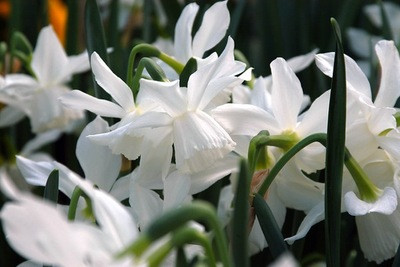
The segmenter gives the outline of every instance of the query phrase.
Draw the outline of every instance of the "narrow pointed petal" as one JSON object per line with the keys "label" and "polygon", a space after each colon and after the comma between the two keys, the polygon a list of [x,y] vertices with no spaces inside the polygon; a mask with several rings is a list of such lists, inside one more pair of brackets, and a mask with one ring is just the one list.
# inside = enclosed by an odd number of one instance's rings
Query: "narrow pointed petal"
{"label": "narrow pointed petal", "polygon": [[43,146],[52,142],[56,140],[61,136],[62,132],[59,130],[51,130],[37,135],[32,139],[26,143],[22,149],[21,154],[22,155],[27,155],[31,154]]}
{"label": "narrow pointed petal", "polygon": [[272,108],[275,117],[283,130],[296,128],[297,118],[299,114],[303,97],[303,94],[300,82],[285,60],[281,58],[278,58],[271,63],[272,86],[273,86],[271,98],[274,104]]}
{"label": "narrow pointed petal", "polygon": [[65,82],[64,70],[68,64],[68,60],[67,56],[65,52],[52,27],[53,26],[47,26],[40,31],[32,59],[32,68],[41,84],[53,84],[57,82]]}
{"label": "narrow pointed petal", "polygon": [[193,56],[202,58],[204,53],[205,52],[213,47],[218,44],[225,35],[228,28],[230,22],[230,18],[229,11],[227,7],[227,1],[222,1],[216,3],[209,8],[204,14],[202,22],[200,27],[196,33],[193,39]]}
{"label": "narrow pointed petal", "polygon": [[186,108],[187,105],[185,100],[186,96],[186,92],[185,88],[179,88],[179,80],[171,82],[160,82],[151,80],[141,79],[140,82],[140,90],[146,91],[141,96],[141,100],[147,99],[154,102],[157,102],[160,107],[161,107],[172,117],[180,115]]}
{"label": "narrow pointed petal", "polygon": [[180,16],[177,22],[175,27],[174,44],[174,49],[176,58],[183,63],[186,63],[192,55],[192,29],[194,20],[198,11],[199,7],[196,3],[191,3],[185,7]]}
{"label": "narrow pointed petal", "polygon": [[393,107],[400,95],[400,59],[398,51],[393,41],[381,40],[383,41],[378,42],[375,48],[379,61],[381,68],[381,73],[379,90],[374,103],[378,107]]}
{"label": "narrow pointed petal", "polygon": [[99,117],[96,117],[96,119],[89,123],[82,132],[77,142],[76,149],[76,155],[85,174],[85,178],[93,183],[103,190],[108,192],[118,176],[121,165],[121,156],[112,154],[109,148],[94,143],[86,136],[108,132],[108,123]]}
{"label": "narrow pointed petal", "polygon": [[287,62],[290,68],[295,72],[299,72],[301,71],[310,65],[314,60],[315,56],[318,51],[318,49],[315,49],[310,52],[304,55],[297,56],[287,60]]}
{"label": "narrow pointed petal", "polygon": [[271,134],[275,134],[279,132],[279,129],[276,121],[271,114],[264,110],[258,107],[252,105],[246,104],[226,104],[213,109],[211,112],[212,117],[231,135],[245,135],[254,136],[258,134],[261,130],[268,130]]}
{"label": "narrow pointed petal", "polygon": [[95,51],[91,56],[91,64],[92,70],[95,76],[96,81],[106,92],[112,96],[112,98],[128,112],[133,109],[135,105],[132,92],[128,85],[123,82],[119,77],[115,75],[100,57]]}
{"label": "narrow pointed petal", "polygon": [[106,100],[100,99],[94,97],[84,93],[78,90],[74,90],[61,96],[59,99],[64,105],[68,107],[77,109],[82,110],[84,109],[92,112],[100,116],[118,118],[122,118],[126,113],[126,111],[118,105],[112,102]]}
{"label": "narrow pointed petal", "polygon": [[68,59],[68,68],[70,73],[79,73],[84,72],[90,69],[90,64],[87,50],[81,53],[81,54],[73,56],[69,56]]}
{"label": "narrow pointed petal", "polygon": [[[353,59],[346,55],[345,56],[346,76],[347,84],[350,88],[366,96],[371,100],[371,90],[369,82],[367,78],[361,69]],[[323,73],[329,77],[332,77],[333,71],[334,53],[326,53],[324,54],[317,54],[315,58],[317,66]]]}

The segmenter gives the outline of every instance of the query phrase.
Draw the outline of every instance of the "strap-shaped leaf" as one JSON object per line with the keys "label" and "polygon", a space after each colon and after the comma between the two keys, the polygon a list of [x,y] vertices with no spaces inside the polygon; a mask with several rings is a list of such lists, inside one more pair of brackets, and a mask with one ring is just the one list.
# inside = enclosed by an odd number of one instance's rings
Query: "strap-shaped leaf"
{"label": "strap-shaped leaf", "polygon": [[275,259],[279,257],[282,253],[287,252],[287,247],[284,241],[284,239],[279,227],[277,224],[272,212],[263,197],[257,193],[254,197],[253,204],[254,202],[254,208],[262,230],[269,247],[271,254]]}
{"label": "strap-shaped leaf", "polygon": [[249,200],[250,183],[251,181],[248,168],[246,161],[242,159],[240,163],[240,169],[237,186],[236,193],[234,201],[234,206],[231,237],[232,237],[232,253],[233,257],[234,265],[240,267],[244,267],[249,266],[248,249],[248,230],[247,226],[249,222],[249,211],[250,209]]}
{"label": "strap-shaped leaf", "polygon": [[[87,0],[85,7],[85,21],[86,41],[89,58],[93,52],[97,52],[99,55],[108,66],[109,63],[108,54],[107,54],[105,38],[104,29],[101,20],[97,3],[95,0]],[[96,98],[110,99],[110,96],[100,89],[95,80],[92,74]]]}
{"label": "strap-shaped leaf", "polygon": [[44,191],[44,199],[50,200],[51,201],[55,203],[57,203],[58,199],[59,181],[59,171],[57,170],[53,170],[50,174],[47,180]]}
{"label": "strap-shaped leaf", "polygon": [[186,64],[181,74],[180,75],[180,87],[187,87],[187,85],[190,75],[194,73],[197,69],[197,62],[195,58],[190,58]]}
{"label": "strap-shaped leaf", "polygon": [[340,266],[340,254],[341,198],[343,169],[345,149],[346,102],[346,87],[345,64],[340,29],[336,20],[332,18],[331,22],[336,39],[336,49],[331,90],[328,119],[326,155],[326,173],[325,182],[326,186],[325,201],[325,224],[327,256],[327,266]]}

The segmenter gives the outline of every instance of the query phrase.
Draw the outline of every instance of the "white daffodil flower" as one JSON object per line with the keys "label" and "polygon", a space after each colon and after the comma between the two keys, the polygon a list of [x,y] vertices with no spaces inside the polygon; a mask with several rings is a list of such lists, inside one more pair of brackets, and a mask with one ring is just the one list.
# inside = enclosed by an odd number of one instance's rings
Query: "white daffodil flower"
{"label": "white daffodil flower", "polygon": [[[298,141],[313,133],[326,132],[328,106],[329,96],[329,91],[325,93],[315,100],[307,111],[299,118],[299,114],[302,107],[302,102],[304,98],[300,82],[293,71],[284,59],[278,58],[271,63],[271,77],[272,81],[271,104],[267,111],[257,106],[248,104],[227,104],[217,107],[212,111],[212,115],[227,131],[232,136],[248,136],[252,137],[258,134],[262,130],[268,130],[271,135],[279,134],[290,135]],[[296,162],[301,169],[309,173],[324,168],[324,148],[320,145],[316,144],[312,144],[300,152],[295,158]],[[266,90],[262,94],[268,94]],[[266,95],[264,99],[269,98]]]}
{"label": "white daffodil flower", "polygon": [[[393,115],[396,111],[393,107],[400,95],[400,64],[399,54],[393,41],[387,41],[383,40],[378,42],[375,48],[376,52],[381,68],[381,74],[380,83],[377,95],[374,102],[372,104],[371,88],[367,78],[358,66],[354,60],[345,55],[347,87],[349,100],[353,102],[347,106],[353,110],[351,112],[347,111],[348,115],[346,130],[346,145],[354,157],[360,162],[375,152],[379,147],[384,149],[399,161],[399,155],[396,151],[397,146],[395,142],[398,137],[396,126],[396,121]],[[333,69],[334,53],[317,54],[316,59],[317,66],[326,75],[332,77]],[[386,134],[382,134],[388,131],[393,131]]]}
{"label": "white daffodil flower", "polygon": [[[74,122],[83,118],[84,114],[82,110],[76,110],[67,108],[58,102],[59,97],[71,89],[65,84],[71,79],[73,74],[83,72],[89,69],[89,64],[86,52],[76,56],[67,56],[60,42],[57,38],[52,26],[47,26],[40,31],[36,46],[32,56],[31,67],[36,77],[32,77],[24,74],[10,74],[5,77],[6,85],[0,89],[0,101],[21,112],[13,113],[15,121],[21,118],[21,113],[29,117],[33,133],[38,133],[53,129],[70,130]],[[12,123],[12,118],[7,117],[1,118],[0,125],[6,126]]]}
{"label": "white daffodil flower", "polygon": [[[184,64],[192,57],[194,57],[199,60],[197,64],[200,64],[205,52],[209,50],[219,43],[226,34],[230,21],[229,11],[227,7],[227,1],[221,1],[215,3],[205,11],[200,27],[193,37],[192,32],[193,24],[199,9],[199,5],[195,3],[188,4],[183,10],[179,18],[175,27],[174,42],[160,38],[154,43],[155,46],[165,53],[175,58],[179,61]],[[176,73],[169,67],[165,64],[160,63],[170,80],[175,80],[178,78]]]}
{"label": "white daffodil flower", "polygon": [[[77,158],[85,174],[86,180],[90,181],[101,189],[110,193],[120,201],[129,197],[128,189],[124,190],[125,178],[121,178],[116,183],[121,165],[121,157],[118,155],[113,155],[108,148],[94,144],[87,136],[96,133],[102,133],[108,130],[108,124],[102,119],[98,117],[86,126],[78,140],[76,151]],[[70,170],[65,166],[55,161],[41,161],[37,162],[28,159],[21,156],[17,156],[17,164],[22,174],[28,183],[39,186],[45,186],[48,177],[54,169],[58,169],[60,177],[60,190],[70,198],[77,184],[72,183],[71,177],[80,177],[79,175]]]}
{"label": "white daffodil flower", "polygon": [[8,178],[1,177],[1,189],[12,201],[5,204],[0,212],[0,216],[7,239],[13,249],[26,258],[34,262],[49,265],[72,266],[144,266],[144,263],[130,259],[116,260],[115,255],[131,244],[138,234],[136,223],[124,206],[102,191],[96,189],[88,182],[75,177],[71,182],[77,184],[91,199],[93,206],[93,210],[98,226],[81,222],[71,222],[58,210],[54,204],[38,198],[28,193],[21,192],[14,187]]}
{"label": "white daffodil flower", "polygon": [[[160,82],[141,79],[140,84],[140,89],[143,93],[142,97],[159,105],[160,109],[147,112],[142,115],[125,127],[135,136],[139,130],[150,129],[148,133],[161,128],[171,136],[170,145],[174,144],[176,165],[180,171],[191,173],[203,170],[232,151],[235,144],[225,130],[206,112],[211,101],[225,88],[241,83],[243,79],[235,76],[243,71],[245,66],[234,61],[233,56],[233,40],[229,38],[227,45],[221,56],[207,65],[200,68],[190,76],[187,87],[179,87],[179,81],[169,82]],[[170,163],[170,158],[165,160]]]}

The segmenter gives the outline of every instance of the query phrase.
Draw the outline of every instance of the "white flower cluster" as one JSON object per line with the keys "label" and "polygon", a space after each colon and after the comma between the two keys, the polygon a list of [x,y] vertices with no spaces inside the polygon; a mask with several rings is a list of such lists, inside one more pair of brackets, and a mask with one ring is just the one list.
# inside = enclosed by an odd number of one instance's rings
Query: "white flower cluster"
{"label": "white flower cluster", "polygon": [[[168,82],[140,78],[139,92],[136,97],[129,86],[112,72],[96,52],[91,55],[90,64],[97,83],[111,96],[112,101],[96,98],[79,90],[70,90],[65,84],[73,74],[87,70],[89,66],[86,54],[75,57],[67,57],[50,26],[45,28],[40,33],[32,60],[32,67],[35,77],[23,74],[8,74],[1,80],[0,101],[7,106],[1,110],[0,125],[7,126],[15,123],[25,115],[29,117],[33,133],[39,133],[51,130],[64,131],[84,115],[83,109],[98,115],[81,133],[76,148],[76,154],[85,176],[81,177],[57,161],[37,161],[21,156],[16,157],[18,167],[28,184],[44,186],[53,169],[59,170],[59,190],[72,200],[76,186],[80,188],[91,201],[96,224],[79,214],[86,209],[84,201],[78,201],[78,215],[75,221],[68,221],[65,211],[68,207],[49,203],[17,189],[10,182],[10,174],[1,168],[2,190],[12,201],[6,203],[0,213],[3,227],[9,242],[16,251],[32,262],[68,266],[127,266],[146,265],[146,258],[115,258],[116,254],[128,247],[148,225],[160,215],[191,201],[193,195],[203,191],[222,178],[231,175],[231,184],[235,184],[240,157],[247,158],[250,140],[262,130],[268,130],[271,136],[288,137],[294,145],[311,134],[327,132],[330,89],[311,103],[295,73],[315,62],[320,71],[329,77],[333,75],[334,53],[317,54],[317,50],[289,60],[278,58],[270,64],[271,76],[252,79],[251,69],[234,58],[234,41],[230,37],[221,55],[214,53],[204,58],[205,52],[216,45],[225,35],[230,21],[226,0],[213,5],[205,12],[203,22],[192,38],[192,27],[199,7],[193,3],[185,7],[177,23],[174,40],[164,52],[185,65],[190,58],[195,58],[198,67],[189,77],[186,85],[182,86],[178,74],[165,64]],[[361,186],[349,170],[345,169],[342,192],[342,211],[355,217],[361,248],[368,260],[381,262],[394,256],[400,243],[400,210],[398,204],[400,193],[400,135],[395,104],[400,94],[400,60],[398,51],[393,41],[382,40],[377,42],[375,50],[381,70],[379,90],[374,99],[371,94],[371,87],[367,78],[354,60],[346,55],[345,60],[347,84],[346,147],[369,181]],[[289,244],[304,237],[313,225],[324,220],[324,183],[312,180],[307,175],[325,169],[325,147],[320,144],[310,144],[289,161],[274,180],[264,198],[269,205],[279,226],[283,225],[287,208],[303,211],[306,215],[296,235],[285,238]],[[264,168],[257,168],[252,185],[253,194],[270,169],[289,148],[267,147]],[[225,224],[230,220],[233,190],[230,185],[221,191],[218,214]],[[257,218],[250,231],[251,254],[268,247]],[[130,160],[138,160],[138,166],[120,178],[122,156]],[[110,126],[102,117],[115,118],[116,123]],[[119,203],[128,199],[129,207]]]}

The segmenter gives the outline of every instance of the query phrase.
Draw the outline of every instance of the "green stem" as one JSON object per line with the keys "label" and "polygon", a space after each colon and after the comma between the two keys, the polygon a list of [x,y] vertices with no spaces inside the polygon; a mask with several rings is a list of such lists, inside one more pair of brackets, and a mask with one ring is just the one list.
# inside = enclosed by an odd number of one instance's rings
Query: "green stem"
{"label": "green stem", "polygon": [[159,59],[160,59],[174,69],[177,73],[179,75],[181,74],[185,66],[183,64],[172,57],[162,52],[161,52],[159,56],[158,55]]}
{"label": "green stem", "polygon": [[210,204],[202,201],[197,201],[190,204],[171,211],[163,215],[152,223],[145,231],[142,237],[138,239],[130,246],[117,255],[120,257],[128,254],[132,254],[140,257],[146,249],[150,246],[151,242],[160,238],[168,233],[177,229],[188,222],[194,220],[199,220],[203,222],[211,229],[212,229],[215,236],[217,250],[221,259],[223,266],[231,266],[231,261],[228,254],[228,250],[227,241],[214,209]]}
{"label": "green stem", "polygon": [[68,211],[68,220],[73,221],[75,220],[77,207],[79,199],[82,196],[83,192],[79,187],[75,187],[71,197],[70,204]]}
{"label": "green stem", "polygon": [[158,249],[148,258],[148,262],[149,266],[154,267],[159,266],[166,257],[171,251],[175,247],[180,247],[188,243],[194,243],[200,245],[204,248],[205,253],[208,260],[209,266],[214,267],[216,266],[215,258],[212,249],[211,244],[208,238],[202,233],[193,228],[189,227],[184,227],[174,232],[170,240]]}
{"label": "green stem", "polygon": [[[324,133],[317,133],[309,136],[300,141],[284,154],[282,156],[276,163],[269,173],[267,177],[263,182],[258,191],[261,196],[265,195],[269,187],[282,168],[286,165],[288,161],[292,159],[297,153],[307,146],[312,143],[317,142],[326,147],[327,135]],[[379,189],[372,183],[364,171],[358,163],[352,156],[348,149],[345,147],[345,159],[344,163],[346,167],[354,179],[355,182],[360,193],[361,198],[365,200],[370,201],[376,200],[377,194],[379,193]]]}

